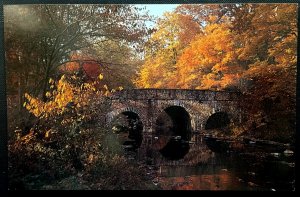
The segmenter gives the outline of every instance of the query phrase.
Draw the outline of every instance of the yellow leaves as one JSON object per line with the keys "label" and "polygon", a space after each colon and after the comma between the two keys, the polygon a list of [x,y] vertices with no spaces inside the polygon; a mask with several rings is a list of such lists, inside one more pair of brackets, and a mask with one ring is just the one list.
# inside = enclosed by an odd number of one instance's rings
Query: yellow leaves
{"label": "yellow leaves", "polygon": [[[246,13],[245,17],[241,17],[237,11],[237,17],[233,16],[216,17],[216,13],[211,13],[201,20],[206,21],[200,32],[191,35],[192,39],[181,39],[187,36],[186,32],[185,25],[191,25],[188,17],[182,17],[179,13],[185,13],[187,16],[191,14],[185,10],[182,12],[168,13],[157,23],[157,30],[152,35],[147,46],[144,63],[141,67],[138,78],[134,80],[134,84],[140,88],[196,88],[223,89],[227,87],[231,87],[248,86],[244,84],[237,86],[237,81],[242,77],[254,76],[266,80],[273,80],[274,82],[283,84],[283,80],[279,80],[281,73],[290,70],[296,71],[297,61],[297,17],[295,17],[296,10],[296,6],[289,7],[286,5],[276,5],[276,11],[268,5],[259,5],[252,10],[252,6],[245,5],[245,10],[251,8],[251,12]],[[294,77],[296,72],[292,72],[290,78]],[[268,76],[277,76],[272,78]]]}
{"label": "yellow leaves", "polygon": [[108,90],[107,89],[104,93],[105,96],[109,96],[110,95],[110,91]]}
{"label": "yellow leaves", "polygon": [[24,95],[26,99],[30,101],[32,97],[27,93],[24,94]]}
{"label": "yellow leaves", "polygon": [[[58,82],[53,85],[57,85],[56,86],[55,90],[50,91],[45,94],[49,99],[46,103],[36,98],[34,98],[27,94],[26,95],[27,100],[25,105],[26,109],[37,117],[41,119],[46,119],[54,116],[61,115],[68,111],[72,108],[76,110],[81,109],[85,109],[89,106],[91,101],[91,97],[100,96],[106,95],[107,97],[110,93],[107,85],[104,85],[105,91],[99,91],[95,88],[96,83],[88,84],[90,83],[85,83],[78,87],[74,86],[68,82],[66,78],[62,77]],[[116,89],[113,89],[112,92],[116,91]]]}
{"label": "yellow leaves", "polygon": [[26,105],[26,108],[29,112],[31,110],[31,106],[30,105]]}
{"label": "yellow leaves", "polygon": [[285,50],[287,54],[291,54],[293,51],[289,48]]}
{"label": "yellow leaves", "polygon": [[118,87],[119,91],[123,90],[123,88],[124,87],[120,86]]}
{"label": "yellow leaves", "polygon": [[[57,89],[52,91],[48,92],[45,94],[47,98],[52,98],[52,99],[46,102],[44,102],[36,98],[31,97],[30,95],[26,93],[25,97],[27,100],[26,104],[24,104],[27,110],[33,114],[37,117],[41,119],[43,118],[47,118],[56,114],[61,114],[66,110],[65,106],[74,99],[74,92],[77,92],[76,88],[66,81],[65,75],[64,77],[63,75],[59,81],[58,81],[57,85]],[[51,89],[55,88],[54,87],[54,82],[51,78],[49,81],[52,85]]]}
{"label": "yellow leaves", "polygon": [[103,75],[101,74],[100,73],[98,77],[101,81],[103,79]]}
{"label": "yellow leaves", "polygon": [[53,84],[54,82],[54,81],[51,77],[49,80],[49,84]]}
{"label": "yellow leaves", "polygon": [[[219,29],[219,25],[217,24],[209,24],[211,25],[207,25],[205,29],[205,30],[209,36],[210,34],[211,36],[211,33],[215,31],[215,29],[216,31],[218,27]],[[215,16],[211,17],[213,20],[214,17]]]}
{"label": "yellow leaves", "polygon": [[50,92],[46,92],[46,96],[47,98],[51,97],[51,93]]}
{"label": "yellow leaves", "polygon": [[29,94],[25,93],[25,97],[28,101],[29,102],[24,102],[23,106],[29,111],[35,115],[37,117],[39,117],[41,115],[42,111],[41,112],[42,106],[43,103],[38,99],[31,97]]}
{"label": "yellow leaves", "polygon": [[31,128],[29,133],[21,138],[22,141],[26,144],[30,142],[34,137],[34,130]]}
{"label": "yellow leaves", "polygon": [[208,20],[212,23],[215,23],[218,19],[218,17],[213,15],[210,15]]}
{"label": "yellow leaves", "polygon": [[193,80],[198,78],[198,75],[194,74],[191,74],[188,79]]}
{"label": "yellow leaves", "polygon": [[46,131],[45,136],[45,138],[49,138],[50,136],[50,132],[51,134],[52,129],[48,129],[50,130]]}
{"label": "yellow leaves", "polygon": [[91,90],[95,91],[95,88],[93,84],[87,83],[85,83],[81,85],[81,90]]}

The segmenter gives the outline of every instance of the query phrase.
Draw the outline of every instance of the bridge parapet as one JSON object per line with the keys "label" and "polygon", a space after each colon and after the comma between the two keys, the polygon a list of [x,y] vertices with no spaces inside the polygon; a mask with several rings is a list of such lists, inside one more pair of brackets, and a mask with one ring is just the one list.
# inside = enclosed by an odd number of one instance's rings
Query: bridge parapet
{"label": "bridge parapet", "polygon": [[226,91],[222,91],[200,90],[178,89],[126,89],[128,90],[124,90],[117,92],[114,93],[109,97],[113,100],[147,100],[151,99],[160,100],[188,100],[209,101],[236,101],[240,99],[241,94],[240,92]]}

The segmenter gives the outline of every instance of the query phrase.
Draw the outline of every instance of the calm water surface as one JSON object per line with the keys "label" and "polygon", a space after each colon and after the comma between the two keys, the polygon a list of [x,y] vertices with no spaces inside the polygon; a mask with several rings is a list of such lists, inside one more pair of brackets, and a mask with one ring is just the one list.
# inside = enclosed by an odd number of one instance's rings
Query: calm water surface
{"label": "calm water surface", "polygon": [[[152,165],[157,170],[156,175],[153,179],[153,184],[157,185],[160,189],[169,190],[253,190],[276,191],[293,191],[295,186],[295,159],[294,154],[286,154],[283,150],[279,150],[273,147],[263,145],[251,144],[233,144],[224,147],[222,142],[212,142],[200,135],[194,143],[190,143],[182,142],[177,139],[169,139],[167,143],[165,139],[161,141],[153,142],[151,151]],[[233,146],[242,147],[239,149],[229,149]]]}

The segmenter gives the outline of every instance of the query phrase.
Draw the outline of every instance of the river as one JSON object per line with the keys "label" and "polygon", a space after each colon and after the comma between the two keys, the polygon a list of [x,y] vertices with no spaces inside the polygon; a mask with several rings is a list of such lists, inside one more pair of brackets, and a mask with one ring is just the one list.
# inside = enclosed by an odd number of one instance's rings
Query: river
{"label": "river", "polygon": [[[221,140],[217,140],[203,136],[198,136],[194,143],[183,142],[178,139],[170,139],[164,144],[158,140],[153,142],[151,152],[147,155],[150,160],[148,163],[150,169],[156,169],[153,178],[153,183],[158,189],[167,190],[228,190],[281,191],[295,191],[295,155],[292,151],[272,145],[261,144],[254,142],[237,142],[225,143]],[[161,140],[166,142],[166,139]]]}

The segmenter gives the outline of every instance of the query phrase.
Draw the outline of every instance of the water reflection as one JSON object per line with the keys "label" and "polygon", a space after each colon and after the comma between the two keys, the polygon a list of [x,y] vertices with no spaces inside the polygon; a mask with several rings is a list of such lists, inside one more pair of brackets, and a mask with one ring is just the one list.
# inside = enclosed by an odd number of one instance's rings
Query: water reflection
{"label": "water reflection", "polygon": [[190,147],[189,148],[189,143],[184,141],[180,139],[170,139],[164,147],[160,150],[159,151],[164,157],[170,160],[178,160],[183,158],[189,151]]}
{"label": "water reflection", "polygon": [[291,191],[295,189],[295,158],[293,154],[285,154],[282,150],[282,148],[278,148],[255,144],[232,143],[216,139],[209,140],[203,136],[197,136],[195,142],[190,144],[180,140],[169,139],[168,143],[161,150],[153,150],[153,164],[159,168],[158,174],[155,180],[156,185],[161,189],[184,190],[244,190]]}
{"label": "water reflection", "polygon": [[244,190],[251,189],[244,185],[240,184],[239,180],[231,173],[227,171],[224,170],[217,173],[211,174],[193,175],[189,176],[169,177],[162,177],[161,180],[161,187],[166,190]]}

